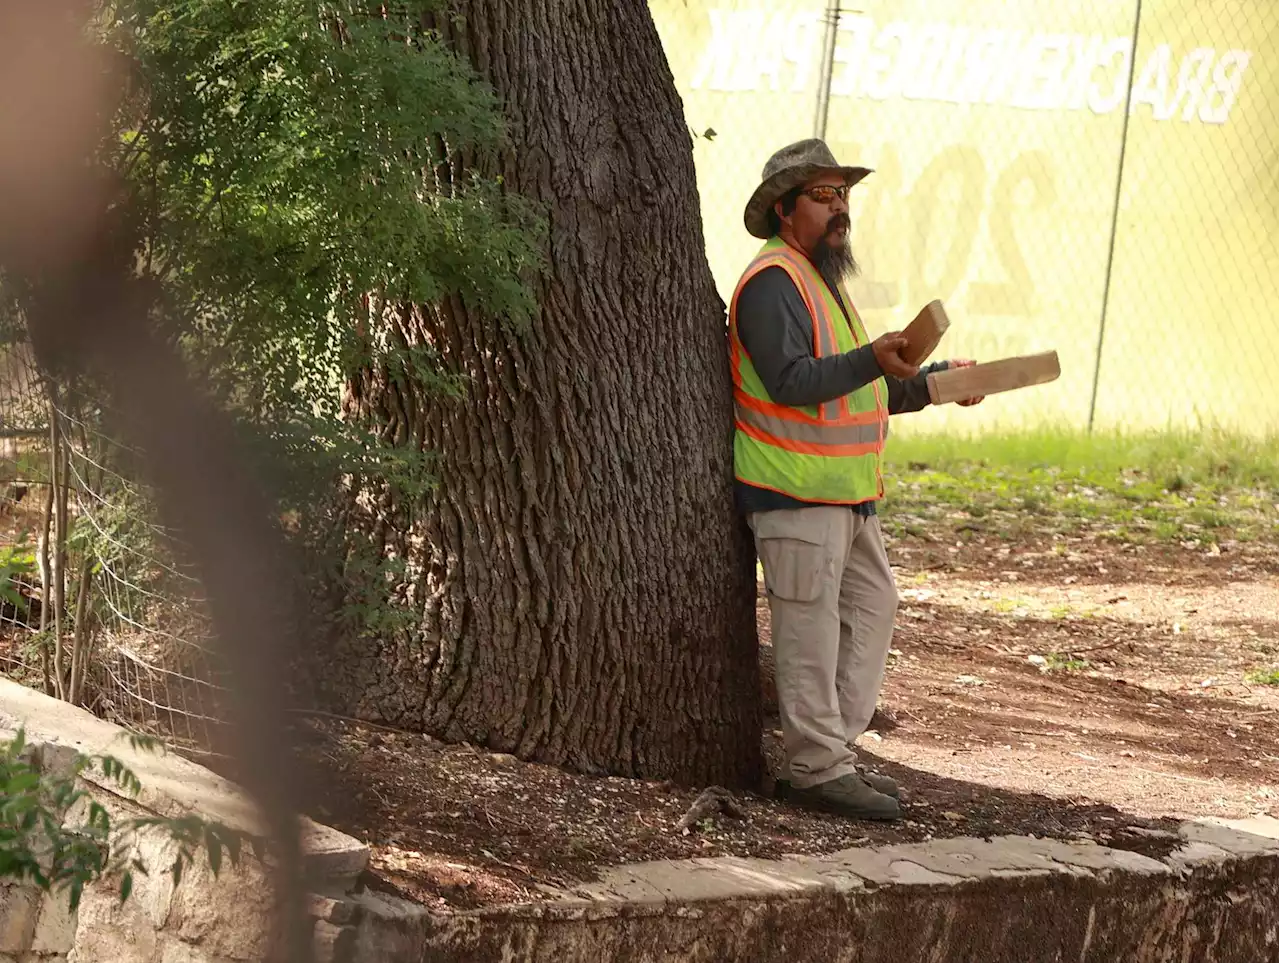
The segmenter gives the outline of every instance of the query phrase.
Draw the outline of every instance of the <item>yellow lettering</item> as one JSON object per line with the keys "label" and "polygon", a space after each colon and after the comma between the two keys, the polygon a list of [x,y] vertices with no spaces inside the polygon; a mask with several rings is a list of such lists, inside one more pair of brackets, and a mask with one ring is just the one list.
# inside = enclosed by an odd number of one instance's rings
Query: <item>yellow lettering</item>
{"label": "yellow lettering", "polygon": [[819,15],[815,12],[794,14],[789,21],[789,35],[792,42],[787,45],[786,60],[794,65],[794,72],[790,90],[794,92],[802,92],[808,88],[811,65],[815,63],[820,55],[819,40]]}
{"label": "yellow lettering", "polygon": [[775,13],[761,32],[757,35],[756,54],[754,58],[754,75],[751,89],[755,89],[758,78],[768,76],[768,89],[774,91],[781,87],[781,74],[784,58],[784,45],[778,42],[778,38],[786,36],[790,18],[784,13]]}
{"label": "yellow lettering", "polygon": [[976,103],[983,99],[984,93],[991,83],[999,62],[996,52],[1005,40],[1005,31],[1000,29],[984,29],[975,33],[969,43],[965,52],[963,80],[959,84],[959,100],[963,103]]}
{"label": "yellow lettering", "polygon": [[1096,114],[1106,114],[1120,106],[1124,101],[1132,55],[1132,43],[1130,38],[1115,38],[1109,42],[1100,50],[1096,59],[1097,66],[1105,68],[1111,65],[1118,55],[1120,62],[1114,73],[1110,92],[1098,86],[1096,81],[1091,78],[1088,94],[1088,105],[1090,110]]}
{"label": "yellow lettering", "polygon": [[1029,109],[1053,109],[1061,105],[1063,90],[1062,78],[1069,62],[1069,36],[1061,34],[1050,35],[1036,34],[1023,52],[1022,65],[1025,75],[1015,89],[1010,102],[1011,106]]}
{"label": "yellow lettering", "polygon": [[1071,38],[1072,67],[1063,76],[1061,82],[1061,106],[1071,110],[1082,110],[1087,106],[1092,76],[1097,66],[1103,39],[1100,35],[1088,36],[1076,35]]}
{"label": "yellow lettering", "polygon": [[1172,48],[1168,43],[1157,46],[1148,60],[1135,84],[1131,97],[1131,113],[1144,104],[1151,106],[1154,117],[1162,111],[1168,95],[1169,71],[1172,60]]}
{"label": "yellow lettering", "polygon": [[863,79],[862,92],[874,100],[885,100],[897,94],[901,86],[902,78],[901,63],[905,49],[910,42],[913,32],[911,25],[903,21],[894,21],[885,26],[879,33],[871,46]]}
{"label": "yellow lettering", "polygon": [[904,51],[903,58],[899,71],[903,76],[902,97],[910,99],[933,99],[938,67],[945,56],[950,40],[952,29],[948,24],[930,23],[915,34],[908,50]]}
{"label": "yellow lettering", "polygon": [[1183,60],[1180,66],[1175,92],[1172,97],[1168,98],[1160,109],[1153,111],[1154,120],[1167,120],[1175,114],[1185,98],[1187,102],[1182,115],[1184,121],[1189,122],[1196,114],[1204,94],[1204,88],[1214,65],[1215,53],[1213,48],[1200,47],[1190,52]]}
{"label": "yellow lettering", "polygon": [[763,43],[765,15],[761,10],[744,10],[737,13],[737,53],[733,78],[728,89],[736,91],[753,91],[758,88],[759,70],[758,56],[760,47],[769,48],[771,44]]}
{"label": "yellow lettering", "polygon": [[737,16],[735,12],[712,9],[709,13],[712,34],[691,80],[691,89],[701,89],[705,84],[712,90],[728,90],[731,73],[733,69],[737,35]]}
{"label": "yellow lettering", "polygon": [[957,27],[952,30],[950,41],[944,58],[937,70],[932,99],[953,103],[963,103],[965,89],[962,83],[961,68],[970,45],[971,29],[966,27]]}
{"label": "yellow lettering", "polygon": [[866,59],[866,54],[875,26],[871,18],[864,15],[842,17],[839,26],[839,33],[849,35],[852,39],[847,43],[841,43],[838,35],[834,58],[836,62],[845,66],[832,79],[832,94],[836,96],[847,96],[854,95],[858,92],[859,69]]}
{"label": "yellow lettering", "polygon": [[[1200,120],[1205,123],[1221,124],[1225,123],[1238,94],[1243,78],[1244,73],[1252,57],[1252,52],[1243,50],[1228,50],[1219,61],[1213,73],[1214,85],[1208,93],[1199,111]],[[1215,102],[1216,97],[1220,97],[1220,102]]]}
{"label": "yellow lettering", "polygon": [[1003,50],[992,51],[997,63],[981,100],[988,105],[1007,101],[1011,84],[1015,81],[1024,61],[1025,49],[1025,33],[1021,31],[1010,31],[1005,37]]}

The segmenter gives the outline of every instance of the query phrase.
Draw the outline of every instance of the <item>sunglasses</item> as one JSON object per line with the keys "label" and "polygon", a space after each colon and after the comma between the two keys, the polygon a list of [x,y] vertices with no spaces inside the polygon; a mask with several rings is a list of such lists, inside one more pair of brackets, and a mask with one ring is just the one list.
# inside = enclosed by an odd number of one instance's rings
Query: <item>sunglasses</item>
{"label": "sunglasses", "polygon": [[799,190],[799,193],[805,195],[818,204],[829,205],[838,197],[842,200],[847,200],[851,187],[847,185],[838,186],[820,185],[813,187]]}

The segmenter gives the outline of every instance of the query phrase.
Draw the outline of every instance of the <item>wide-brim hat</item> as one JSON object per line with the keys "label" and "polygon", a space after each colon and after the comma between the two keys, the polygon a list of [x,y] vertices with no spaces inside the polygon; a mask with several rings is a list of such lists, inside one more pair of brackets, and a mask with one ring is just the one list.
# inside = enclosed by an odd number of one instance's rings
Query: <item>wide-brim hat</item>
{"label": "wide-brim hat", "polygon": [[762,181],[748,202],[744,212],[744,223],[748,231],[755,237],[766,239],[771,236],[768,214],[778,199],[794,188],[802,185],[820,173],[831,171],[839,173],[850,187],[872,173],[870,168],[842,165],[837,161],[827,144],[821,139],[814,138],[800,141],[782,148],[769,158],[762,171]]}

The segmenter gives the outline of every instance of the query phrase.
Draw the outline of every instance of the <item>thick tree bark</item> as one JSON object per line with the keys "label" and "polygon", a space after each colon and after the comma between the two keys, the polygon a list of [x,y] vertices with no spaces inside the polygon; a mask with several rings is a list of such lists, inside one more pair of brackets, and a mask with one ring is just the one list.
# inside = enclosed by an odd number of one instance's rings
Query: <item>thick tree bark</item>
{"label": "thick tree bark", "polygon": [[416,632],[340,644],[327,692],[342,710],[584,771],[742,784],[759,777],[760,720],[756,655],[754,553],[731,498],[731,392],[723,309],[706,264],[690,138],[657,32],[645,5],[635,0],[476,0],[465,5],[465,23],[444,31],[496,87],[508,113],[513,150],[502,161],[507,185],[549,206],[551,271],[539,286],[540,315],[528,331],[513,332],[455,302],[404,317],[400,333],[409,343],[429,343],[469,379],[463,400],[452,404],[371,375],[352,387],[355,407],[377,415],[391,437],[438,453],[439,488],[409,512],[382,494],[369,529],[380,551],[409,563],[406,597],[422,615]]}

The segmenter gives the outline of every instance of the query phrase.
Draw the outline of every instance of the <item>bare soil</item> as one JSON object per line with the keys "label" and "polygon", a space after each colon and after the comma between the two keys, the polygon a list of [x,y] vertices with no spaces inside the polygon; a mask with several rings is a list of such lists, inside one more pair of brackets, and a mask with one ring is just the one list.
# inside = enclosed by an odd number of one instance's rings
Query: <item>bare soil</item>
{"label": "bare soil", "polygon": [[[982,533],[950,543],[905,536],[889,545],[903,601],[880,710],[858,748],[865,762],[898,779],[904,788],[904,820],[893,824],[859,822],[801,810],[769,798],[771,783],[735,797],[745,819],[711,816],[683,833],[675,828],[699,792],[662,783],[577,775],[467,746],[446,746],[419,735],[333,718],[307,717],[298,726],[312,783],[312,816],[371,843],[373,885],[388,886],[429,905],[462,907],[546,898],[548,890],[592,878],[602,866],[643,860],[728,855],[767,857],[960,835],[1030,834],[1061,838],[1088,837],[1113,846],[1146,851],[1169,843],[1137,830],[1171,828],[1179,816],[1277,815],[1277,688],[1245,681],[1249,672],[1276,666],[1278,592],[1276,548],[1262,542],[1214,547],[1139,546],[1090,537],[1009,541]],[[773,768],[782,760],[777,720],[768,720],[762,739]],[[761,642],[769,645],[768,613],[762,599],[759,612]]]}

